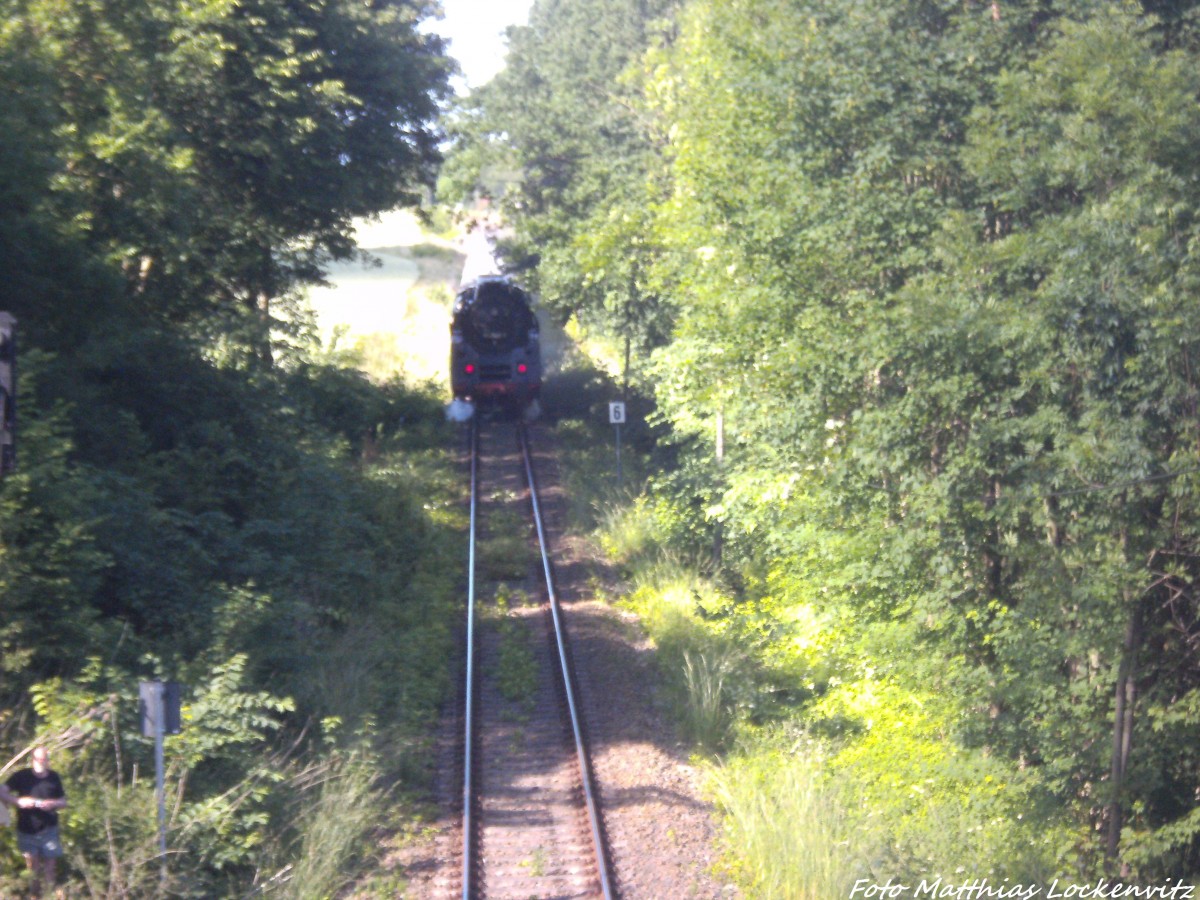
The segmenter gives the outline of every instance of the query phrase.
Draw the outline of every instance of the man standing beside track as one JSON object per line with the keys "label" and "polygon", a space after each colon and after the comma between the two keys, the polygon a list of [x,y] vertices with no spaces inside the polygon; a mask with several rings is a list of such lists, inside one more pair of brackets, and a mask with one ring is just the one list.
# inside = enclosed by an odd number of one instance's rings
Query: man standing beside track
{"label": "man standing beside track", "polygon": [[15,772],[0,788],[0,801],[18,809],[17,829],[19,850],[24,856],[32,877],[33,896],[41,896],[43,884],[53,888],[56,878],[56,861],[63,854],[58,832],[58,811],[67,805],[61,780],[57,773],[49,768],[49,753],[45,747],[37,746],[31,753],[32,767]]}

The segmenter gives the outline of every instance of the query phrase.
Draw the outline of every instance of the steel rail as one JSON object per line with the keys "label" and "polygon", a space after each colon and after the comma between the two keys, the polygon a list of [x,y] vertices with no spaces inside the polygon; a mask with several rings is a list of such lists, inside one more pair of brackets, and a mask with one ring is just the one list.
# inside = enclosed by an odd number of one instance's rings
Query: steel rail
{"label": "steel rail", "polygon": [[467,611],[466,662],[464,761],[463,784],[463,838],[462,893],[463,900],[471,900],[472,873],[474,868],[473,849],[473,828],[472,815],[474,803],[472,773],[473,769],[474,647],[475,600],[475,574],[478,465],[478,423],[473,417],[470,432],[470,494]]}
{"label": "steel rail", "polygon": [[613,900],[602,831],[579,714],[575,700],[573,684],[565,643],[565,631],[556,594],[535,479],[525,425],[518,425],[522,452],[529,488],[547,592],[552,616],[565,695],[567,701],[596,857],[601,889],[605,900]]}

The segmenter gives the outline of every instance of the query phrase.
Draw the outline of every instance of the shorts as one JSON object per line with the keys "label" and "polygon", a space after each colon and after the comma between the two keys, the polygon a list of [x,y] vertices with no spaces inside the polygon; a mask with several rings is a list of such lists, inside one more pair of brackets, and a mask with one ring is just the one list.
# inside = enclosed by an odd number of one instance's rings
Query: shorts
{"label": "shorts", "polygon": [[34,834],[28,834],[18,830],[18,850],[24,855],[47,858],[59,858],[64,854],[57,827],[51,827]]}

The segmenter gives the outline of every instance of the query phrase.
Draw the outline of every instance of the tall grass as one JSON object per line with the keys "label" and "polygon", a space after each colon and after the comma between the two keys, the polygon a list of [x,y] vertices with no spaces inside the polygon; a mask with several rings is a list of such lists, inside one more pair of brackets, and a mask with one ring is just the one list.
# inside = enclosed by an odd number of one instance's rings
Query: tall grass
{"label": "tall grass", "polygon": [[628,565],[651,558],[660,553],[659,530],[644,499],[637,499],[632,502],[608,501],[598,503],[596,519],[598,535],[602,548],[610,558]]}
{"label": "tall grass", "polygon": [[688,738],[709,750],[716,750],[723,744],[729,733],[733,718],[726,689],[727,678],[735,671],[735,661],[729,649],[719,647],[709,651],[684,650],[682,668],[685,690],[685,703],[682,713],[684,729]]}
{"label": "tall grass", "polygon": [[306,772],[307,789],[302,791],[294,820],[299,837],[295,854],[278,895],[293,900],[309,900],[333,896],[348,880],[349,863],[368,841],[369,834],[380,823],[381,796],[375,785],[377,769],[368,756],[358,751],[344,751]]}
{"label": "tall grass", "polygon": [[765,900],[844,900],[849,894],[858,866],[850,841],[847,820],[841,808],[820,783],[818,759],[773,754],[714,768],[711,777],[712,795],[723,811],[726,839],[736,857],[735,872],[751,896]]}
{"label": "tall grass", "polygon": [[674,701],[675,716],[685,737],[708,752],[716,753],[726,746],[736,723],[739,699],[753,692],[746,652],[715,618],[711,622],[705,618],[725,603],[719,590],[704,576],[674,553],[661,552],[641,554],[632,571],[633,590],[624,602],[637,613],[645,630],[655,643],[658,666],[665,676]]}

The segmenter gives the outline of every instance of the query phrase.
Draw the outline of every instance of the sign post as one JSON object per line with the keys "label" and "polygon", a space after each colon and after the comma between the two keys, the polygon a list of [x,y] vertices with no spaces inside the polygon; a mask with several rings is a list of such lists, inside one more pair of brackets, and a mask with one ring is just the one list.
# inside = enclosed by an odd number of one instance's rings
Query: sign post
{"label": "sign post", "polygon": [[155,738],[156,795],[157,799],[161,872],[161,879],[165,883],[167,876],[167,855],[166,834],[164,734],[178,734],[181,729],[180,702],[180,685],[175,682],[148,681],[139,683],[139,704],[143,735]]}
{"label": "sign post", "polygon": [[625,402],[609,402],[609,412],[610,424],[615,425],[616,441],[617,479],[618,490],[622,487],[621,433],[621,426],[626,420]]}

